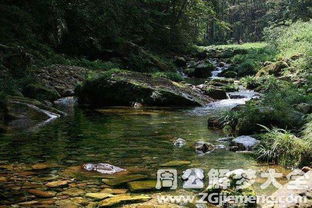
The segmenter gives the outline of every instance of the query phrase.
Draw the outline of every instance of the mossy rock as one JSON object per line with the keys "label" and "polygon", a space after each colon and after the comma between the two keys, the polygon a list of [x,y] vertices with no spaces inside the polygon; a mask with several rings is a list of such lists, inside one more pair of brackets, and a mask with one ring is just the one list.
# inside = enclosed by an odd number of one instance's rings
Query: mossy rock
{"label": "mossy rock", "polygon": [[222,99],[226,99],[227,97],[226,91],[221,87],[209,86],[203,89],[205,94],[215,99],[221,100]]}
{"label": "mossy rock", "polygon": [[156,181],[154,180],[149,180],[145,181],[136,181],[130,182],[129,181],[128,186],[131,192],[145,191],[150,190],[154,190],[156,186]]}
{"label": "mossy rock", "polygon": [[236,78],[238,75],[239,74],[235,71],[229,70],[224,71],[222,74],[221,72],[221,76],[225,77],[226,78]]}
{"label": "mossy rock", "polygon": [[103,75],[98,78],[93,79],[86,82],[81,87],[76,90],[78,95],[80,104],[87,104],[95,107],[112,106],[131,106],[135,103],[140,103],[147,106],[203,106],[213,101],[213,99],[199,92],[184,84],[175,82],[164,78],[155,78],[150,75],[141,73],[123,71],[104,75]]}
{"label": "mossy rock", "polygon": [[256,75],[256,77],[260,77],[266,75],[268,75],[281,76],[284,69],[289,67],[289,65],[284,61],[278,61],[278,62],[270,64],[266,66],[259,70],[259,71]]}
{"label": "mossy rock", "polygon": [[40,84],[30,84],[23,88],[22,92],[24,96],[29,97],[35,99],[42,100],[46,100],[53,101],[59,98],[60,98],[60,94],[54,89],[52,89],[45,87]]}

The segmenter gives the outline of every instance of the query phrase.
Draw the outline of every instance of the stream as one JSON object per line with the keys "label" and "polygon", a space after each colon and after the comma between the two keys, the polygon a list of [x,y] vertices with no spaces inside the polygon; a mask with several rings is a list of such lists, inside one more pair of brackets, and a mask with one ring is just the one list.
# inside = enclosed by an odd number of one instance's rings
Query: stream
{"label": "stream", "polygon": [[[190,165],[177,167],[179,173],[188,168],[202,168],[207,174],[210,169],[254,169],[261,170],[274,167],[258,163],[250,153],[237,153],[227,150],[228,143],[217,141],[224,136],[221,131],[207,129],[207,115],[219,109],[230,108],[245,102],[255,96],[254,92],[242,89],[238,92],[229,93],[227,99],[212,103],[208,106],[196,108],[145,108],[141,109],[125,108],[109,108],[93,111],[76,108],[68,116],[61,119],[56,119],[36,131],[30,131],[10,132],[0,136],[0,177],[13,177],[18,178],[14,183],[10,181],[0,185],[3,192],[0,196],[0,203],[9,204],[25,200],[23,190],[20,186],[23,180],[34,185],[41,184],[46,180],[56,180],[63,177],[62,173],[69,168],[80,166],[86,163],[108,163],[129,170],[137,174],[146,174],[155,179],[157,170],[161,168],[162,164],[172,161],[190,161]],[[224,145],[225,148],[218,149],[208,154],[200,155],[195,153],[194,144],[198,141],[203,141],[218,145]],[[86,186],[85,190],[99,191],[103,186],[94,187],[94,183],[89,182],[98,179],[81,177],[74,182],[79,185],[86,181],[92,185]],[[28,167],[37,164],[57,164],[51,168],[34,169]],[[173,142],[178,138],[186,139],[186,145],[180,148],[174,146]],[[245,97],[236,99],[229,98],[235,93]],[[257,181],[255,187],[256,191],[261,192],[259,185],[261,181]],[[287,172],[284,168],[274,166],[281,171]],[[61,188],[56,192],[63,192]],[[21,168],[27,166],[28,168]]]}

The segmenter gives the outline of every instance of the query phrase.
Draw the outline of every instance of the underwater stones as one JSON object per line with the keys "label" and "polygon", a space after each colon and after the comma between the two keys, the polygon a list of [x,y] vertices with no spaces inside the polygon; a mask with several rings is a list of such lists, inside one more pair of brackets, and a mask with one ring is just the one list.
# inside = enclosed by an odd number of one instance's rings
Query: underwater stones
{"label": "underwater stones", "polygon": [[108,193],[104,193],[100,192],[101,193],[88,193],[85,195],[86,197],[91,198],[97,200],[102,200],[113,196],[113,195]]}
{"label": "underwater stones", "polygon": [[85,194],[85,191],[81,189],[75,188],[70,188],[60,193],[64,194],[62,195],[66,195],[74,197],[80,196]]}
{"label": "underwater stones", "polygon": [[44,191],[37,189],[32,189],[28,190],[28,193],[32,194],[38,197],[49,198],[53,197],[57,194],[55,192],[45,191]]}
{"label": "underwater stones", "polygon": [[33,165],[30,167],[34,170],[42,170],[46,169],[59,167],[60,166],[56,164],[42,163],[38,163]]}
{"label": "underwater stones", "polygon": [[117,205],[121,203],[138,202],[143,202],[147,201],[151,199],[152,198],[146,195],[137,195],[123,194],[121,195],[117,195],[115,196],[104,200],[99,203],[99,207],[111,207]]}
{"label": "underwater stones", "polygon": [[55,181],[51,182],[49,182],[45,185],[50,188],[62,187],[68,185],[69,181]]}
{"label": "underwater stones", "polygon": [[130,182],[129,181],[128,186],[130,190],[130,191],[135,192],[140,191],[144,191],[151,190],[155,189],[156,185],[156,181],[154,180],[148,180],[146,181],[136,181]]}
{"label": "underwater stones", "polygon": [[2,183],[7,182],[7,178],[5,177],[0,177],[0,182]]}
{"label": "underwater stones", "polygon": [[245,151],[245,150],[249,151],[253,150],[254,147],[260,143],[260,141],[252,137],[248,136],[241,136],[232,140],[231,145],[232,146],[236,146],[239,151]]}
{"label": "underwater stones", "polygon": [[83,169],[89,171],[95,171],[104,174],[113,174],[124,171],[126,170],[119,167],[105,163],[91,164],[93,163],[88,163],[83,165]]}
{"label": "underwater stones", "polygon": [[128,175],[120,176],[115,178],[109,179],[103,179],[102,181],[106,184],[111,186],[115,186],[119,185],[133,181],[144,179],[148,178],[147,177],[146,175],[137,174],[135,175]]}
{"label": "underwater stones", "polygon": [[196,152],[201,154],[213,151],[214,149],[215,151],[215,146],[212,144],[207,142],[201,141],[199,141],[195,143],[195,148]]}
{"label": "underwater stones", "polygon": [[178,139],[174,141],[174,146],[178,147],[182,147],[186,145],[186,140],[181,138],[178,138]]}
{"label": "underwater stones", "polygon": [[101,193],[116,194],[124,194],[129,190],[125,189],[116,189],[106,188],[102,190]]}
{"label": "underwater stones", "polygon": [[189,165],[192,163],[189,161],[180,160],[176,160],[174,161],[170,161],[166,163],[159,165],[162,167],[176,167]]}

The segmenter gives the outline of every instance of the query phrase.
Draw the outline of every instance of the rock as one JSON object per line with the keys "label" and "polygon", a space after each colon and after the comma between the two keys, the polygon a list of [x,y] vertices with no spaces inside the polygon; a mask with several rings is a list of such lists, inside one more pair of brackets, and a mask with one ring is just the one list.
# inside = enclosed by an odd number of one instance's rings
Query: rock
{"label": "rock", "polygon": [[217,145],[216,144],[215,149],[226,149],[226,146],[224,145]]}
{"label": "rock", "polygon": [[182,139],[183,138],[178,138],[178,139],[174,141],[174,146],[178,147],[182,147],[186,145],[186,140]]}
{"label": "rock", "polygon": [[135,195],[123,194],[121,195],[117,195],[115,196],[104,200],[99,203],[99,207],[110,207],[115,206],[122,203],[137,202],[143,202],[147,201],[151,199],[152,198],[146,195]]}
{"label": "rock", "polygon": [[46,100],[53,101],[60,97],[60,95],[54,88],[50,88],[43,86],[40,84],[30,84],[26,86],[23,89],[22,93],[24,96],[39,100]]}
{"label": "rock", "polygon": [[225,99],[227,98],[227,94],[225,90],[226,89],[224,89],[220,87],[210,86],[205,87],[207,88],[201,89],[203,90],[205,95],[207,95],[212,98],[215,99],[222,100],[220,99]]}
{"label": "rock", "polygon": [[232,140],[234,138],[232,137],[225,137],[217,139],[218,142],[227,142]]}
{"label": "rock", "polygon": [[59,165],[55,164],[51,163],[53,164],[47,163],[38,163],[33,165],[30,167],[34,170],[42,170],[46,169],[59,167]]}
{"label": "rock", "polygon": [[137,102],[136,101],[133,105],[133,108],[138,109],[143,107],[143,105],[141,103]]}
{"label": "rock", "polygon": [[128,184],[129,188],[131,191],[132,192],[142,191],[151,190],[155,189],[156,185],[156,181],[152,180],[147,180],[149,181],[137,181],[129,182]]}
{"label": "rock", "polygon": [[209,117],[208,120],[208,128],[219,129],[223,127],[223,124],[222,123],[218,118],[214,117]]}
{"label": "rock", "polygon": [[0,177],[0,182],[2,183],[7,182],[7,178],[5,177]]}
{"label": "rock", "polygon": [[64,194],[62,195],[66,195],[74,197],[81,196],[85,194],[85,191],[81,189],[75,188],[70,188],[60,193]]}
{"label": "rock", "polygon": [[105,163],[100,163],[96,164],[88,163],[83,165],[83,169],[87,170],[88,171],[95,171],[104,174],[113,174],[121,172],[127,170]]}
{"label": "rock", "polygon": [[187,63],[184,57],[176,57],[175,60],[175,64],[179,67],[185,67]]}
{"label": "rock", "polygon": [[221,67],[227,66],[226,65],[226,63],[224,62],[219,62],[218,66]]}
{"label": "rock", "polygon": [[68,208],[78,208],[80,207],[79,204],[72,201],[68,199],[64,200],[58,200],[56,203],[57,207]]}
{"label": "rock", "polygon": [[58,105],[59,106],[71,107],[77,104],[77,98],[73,97],[74,96],[70,96],[68,97],[64,97],[59,99],[55,101],[54,100],[54,104]]}
{"label": "rock", "polygon": [[304,54],[300,53],[293,55],[289,58],[294,61],[299,59],[300,58],[304,56]]}
{"label": "rock", "polygon": [[50,182],[45,185],[50,188],[62,187],[68,185],[69,181],[52,181],[54,182]]}
{"label": "rock", "polygon": [[113,196],[112,194],[106,193],[87,193],[85,196],[90,198],[98,200],[102,200]]}
{"label": "rock", "polygon": [[184,84],[175,82],[165,78],[155,78],[151,75],[135,72],[124,71],[120,72],[117,72],[110,75],[104,76],[91,80],[86,81],[83,86],[77,89],[80,104],[89,104],[97,107],[106,106],[131,106],[133,103],[138,102],[144,105],[151,106],[198,106],[205,105],[213,101],[213,99],[204,95],[197,90]]}
{"label": "rock", "polygon": [[298,104],[294,107],[300,112],[306,114],[312,113],[312,105],[307,103],[301,103],[299,104]]}
{"label": "rock", "polygon": [[248,151],[253,150],[254,147],[260,143],[260,141],[252,137],[248,136],[241,136],[236,138],[232,141],[231,146],[237,146],[239,149],[239,151],[243,151],[247,150]]}
{"label": "rock", "polygon": [[260,77],[264,75],[269,75],[280,76],[283,70],[284,69],[289,67],[289,66],[286,62],[282,61],[277,61],[279,62],[273,63],[271,64],[266,66],[259,70],[257,74],[256,73],[256,77]]}
{"label": "rock", "polygon": [[304,166],[301,170],[306,173],[310,171],[312,171],[312,168],[310,167],[305,166],[305,168]]}
{"label": "rock", "polygon": [[245,96],[236,94],[229,94],[229,98],[232,99],[240,99],[247,98]]}
{"label": "rock", "polygon": [[115,194],[124,194],[129,190],[125,189],[116,189],[106,188],[101,191],[102,193]]}
{"label": "rock", "polygon": [[88,70],[84,68],[80,67],[73,66],[59,65],[50,65],[52,66],[45,67],[37,70],[36,72],[36,76],[42,85],[47,88],[57,92],[60,96],[57,97],[63,97],[72,96],[75,89],[77,85],[85,80],[87,76]]}
{"label": "rock", "polygon": [[213,151],[214,149],[215,151],[215,146],[213,144],[206,142],[202,141],[198,141],[197,143],[196,141],[195,148],[196,152],[200,153],[201,154]]}
{"label": "rock", "polygon": [[144,179],[148,178],[147,177],[146,175],[142,175],[139,174],[135,175],[129,175],[121,176],[111,179],[103,179],[103,182],[108,185],[113,186],[121,185],[122,184],[133,181]]}
{"label": "rock", "polygon": [[57,194],[55,192],[45,191],[40,190],[36,189],[31,189],[29,190],[28,191],[28,192],[38,197],[49,198],[53,197]]}
{"label": "rock", "polygon": [[176,161],[172,161],[159,165],[162,167],[174,167],[183,166],[190,165],[191,163],[190,161],[186,161],[174,160]]}

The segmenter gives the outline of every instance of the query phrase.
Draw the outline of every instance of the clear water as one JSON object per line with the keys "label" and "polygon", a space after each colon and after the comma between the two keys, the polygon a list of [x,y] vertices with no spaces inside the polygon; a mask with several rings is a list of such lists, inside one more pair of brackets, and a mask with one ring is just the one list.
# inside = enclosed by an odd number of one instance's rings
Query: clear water
{"label": "clear water", "polygon": [[[87,112],[77,109],[73,115],[55,121],[35,132],[31,131],[13,132],[0,136],[0,160],[12,163],[14,162],[25,163],[54,162],[65,165],[69,163],[80,165],[87,162],[105,162],[126,168],[135,166],[148,168],[152,171],[156,170],[160,164],[173,160],[187,160],[192,161],[192,166],[204,168],[242,168],[258,165],[251,156],[241,154],[237,154],[226,150],[219,150],[203,156],[199,156],[195,153],[194,146],[195,142],[200,140],[210,142],[214,144],[223,144],[215,140],[223,136],[220,132],[207,129],[207,120],[206,116],[199,116],[193,113],[191,109],[153,109],[139,110],[124,108],[114,108],[102,110],[95,112]],[[182,148],[174,147],[173,142],[177,138],[183,138],[187,141],[187,145]]]}

